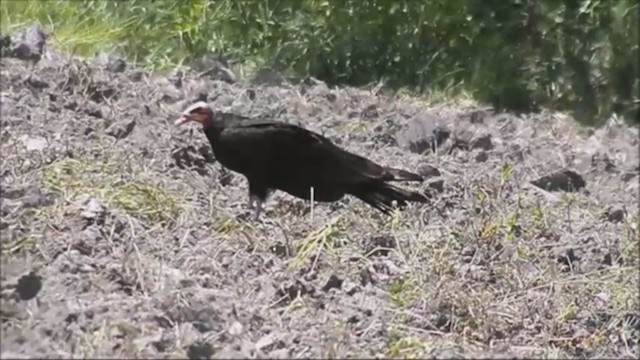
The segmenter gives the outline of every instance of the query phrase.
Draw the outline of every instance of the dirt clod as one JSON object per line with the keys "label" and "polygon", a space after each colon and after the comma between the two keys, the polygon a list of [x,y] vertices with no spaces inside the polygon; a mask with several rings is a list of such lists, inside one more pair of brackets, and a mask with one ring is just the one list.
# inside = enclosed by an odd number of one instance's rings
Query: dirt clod
{"label": "dirt clod", "polygon": [[485,151],[481,151],[476,154],[475,159],[476,162],[485,162],[489,159],[489,155]]}
{"label": "dirt clod", "polygon": [[33,298],[38,294],[42,287],[42,277],[34,272],[29,273],[19,278],[16,286],[15,291],[18,297],[22,300],[29,300]]}
{"label": "dirt clod", "polygon": [[32,186],[25,190],[24,195],[22,199],[22,208],[26,209],[31,208],[37,208],[50,205],[54,202],[51,195],[43,192],[41,188]]}
{"label": "dirt clod", "polygon": [[210,343],[206,342],[197,342],[187,347],[187,354],[188,358],[192,360],[211,359],[215,352],[214,348]]}
{"label": "dirt clod", "polygon": [[583,177],[579,174],[571,170],[565,170],[563,171],[555,172],[551,174],[544,176],[536,180],[532,181],[532,184],[545,190],[550,191],[558,191],[573,192],[585,187],[586,183]]}
{"label": "dirt clod", "polygon": [[333,274],[329,277],[329,278],[325,284],[322,289],[322,291],[326,292],[332,289],[341,289],[344,280],[337,276]]}
{"label": "dirt clod", "polygon": [[483,134],[475,137],[471,140],[470,147],[472,149],[481,149],[487,151],[488,151],[494,148],[491,135],[489,134]]}
{"label": "dirt clod", "polygon": [[621,208],[612,208],[614,209],[610,209],[607,213],[607,217],[608,221],[616,223],[616,222],[620,222],[624,221],[625,215],[625,210]]}

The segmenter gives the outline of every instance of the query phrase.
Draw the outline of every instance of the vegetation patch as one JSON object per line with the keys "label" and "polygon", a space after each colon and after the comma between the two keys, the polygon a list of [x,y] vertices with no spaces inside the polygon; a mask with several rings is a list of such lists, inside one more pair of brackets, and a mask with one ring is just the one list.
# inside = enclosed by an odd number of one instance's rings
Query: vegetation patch
{"label": "vegetation patch", "polygon": [[104,200],[109,204],[124,211],[134,217],[152,224],[169,225],[177,221],[179,198],[160,185],[147,180],[134,179],[138,176],[123,177],[119,170],[122,165],[113,158],[104,157],[96,159],[74,159],[66,158],[56,161],[42,169],[42,181],[46,189],[55,193],[70,202],[76,200],[81,196],[97,197]]}

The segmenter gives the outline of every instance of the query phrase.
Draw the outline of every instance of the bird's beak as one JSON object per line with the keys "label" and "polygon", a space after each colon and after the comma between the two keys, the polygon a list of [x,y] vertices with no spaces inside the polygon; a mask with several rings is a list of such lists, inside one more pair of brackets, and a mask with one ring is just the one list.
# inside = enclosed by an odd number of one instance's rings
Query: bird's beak
{"label": "bird's beak", "polygon": [[175,126],[179,126],[184,124],[190,121],[192,119],[186,114],[182,114],[174,123]]}

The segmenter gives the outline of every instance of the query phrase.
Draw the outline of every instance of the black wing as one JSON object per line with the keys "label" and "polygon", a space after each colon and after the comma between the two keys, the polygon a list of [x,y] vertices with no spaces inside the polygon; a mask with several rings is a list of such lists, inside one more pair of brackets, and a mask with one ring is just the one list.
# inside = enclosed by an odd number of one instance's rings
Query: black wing
{"label": "black wing", "polygon": [[284,176],[290,181],[299,181],[306,184],[355,183],[373,180],[388,180],[393,179],[393,175],[384,168],[360,156],[348,152],[338,147],[325,137],[321,135],[291,124],[267,121],[241,121],[223,130],[218,141],[219,147],[224,149],[225,153],[232,154],[238,171],[245,172],[260,170],[263,174],[268,172],[271,177]]}

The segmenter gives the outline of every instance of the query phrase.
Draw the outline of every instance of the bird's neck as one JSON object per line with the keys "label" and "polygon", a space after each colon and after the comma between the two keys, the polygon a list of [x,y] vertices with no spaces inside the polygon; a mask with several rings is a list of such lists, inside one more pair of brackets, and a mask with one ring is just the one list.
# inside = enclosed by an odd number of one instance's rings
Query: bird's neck
{"label": "bird's neck", "polygon": [[215,146],[219,138],[221,132],[223,128],[217,124],[213,123],[210,123],[205,126],[204,125],[203,130],[207,138],[212,146]]}

